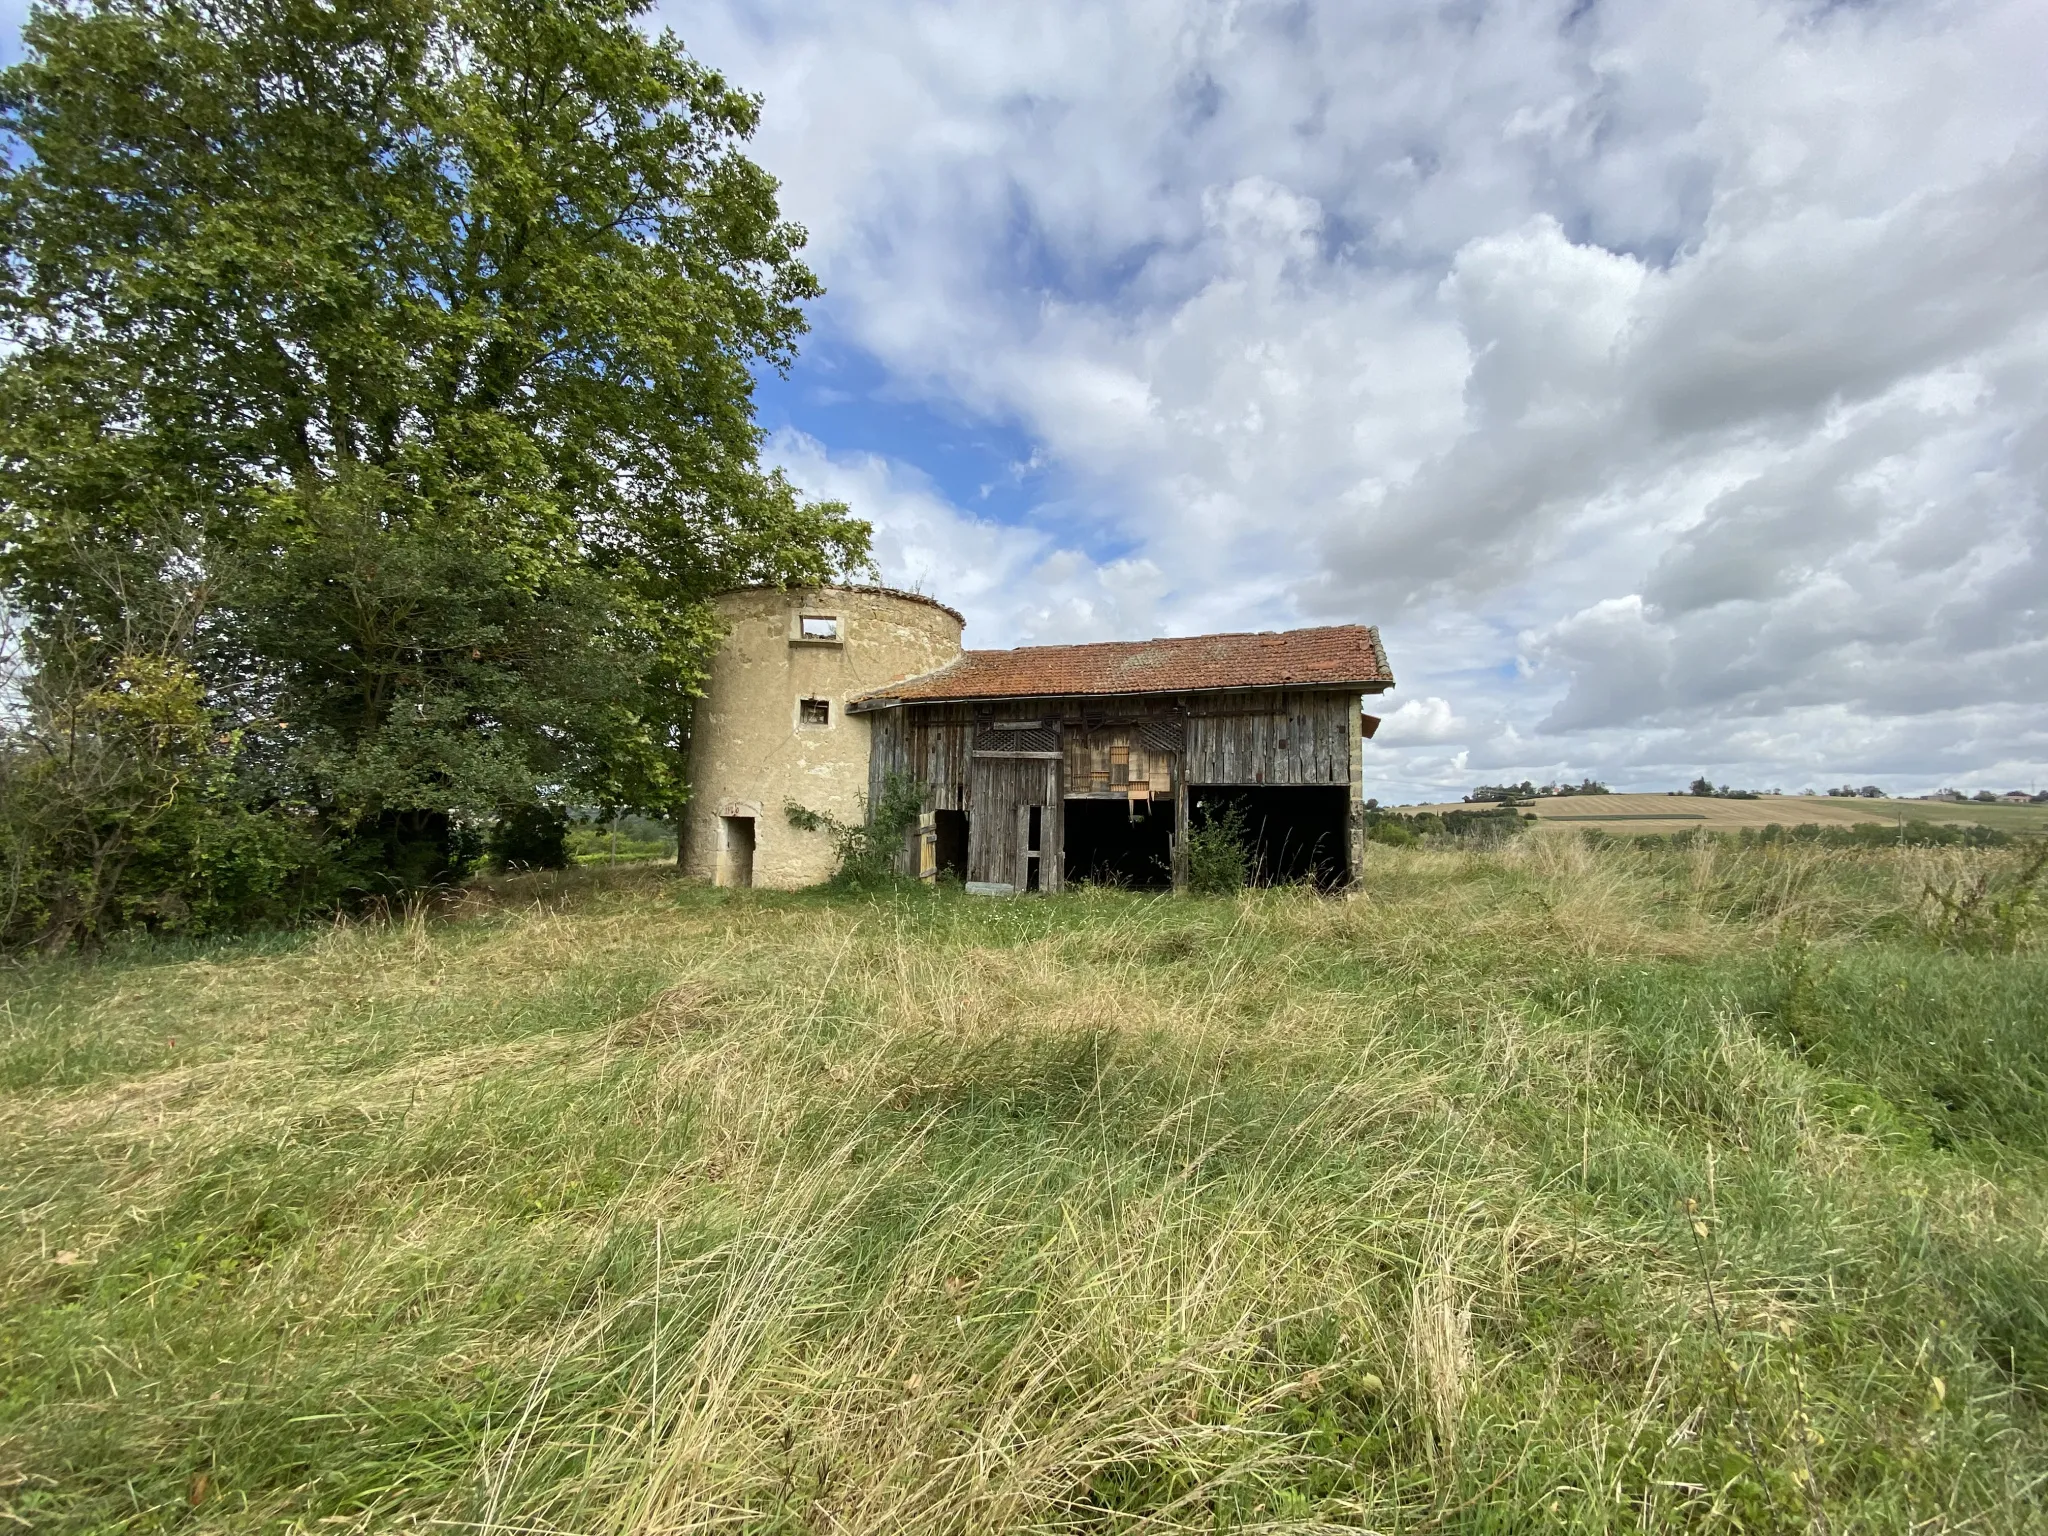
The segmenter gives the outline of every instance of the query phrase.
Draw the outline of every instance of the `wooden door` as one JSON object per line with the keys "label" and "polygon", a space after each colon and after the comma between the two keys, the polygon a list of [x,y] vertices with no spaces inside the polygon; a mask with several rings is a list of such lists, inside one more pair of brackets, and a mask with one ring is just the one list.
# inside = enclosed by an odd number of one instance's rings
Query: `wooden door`
{"label": "wooden door", "polygon": [[1059,890],[1063,841],[1060,789],[1060,764],[1057,756],[976,755],[971,768],[968,867],[968,884],[993,893]]}

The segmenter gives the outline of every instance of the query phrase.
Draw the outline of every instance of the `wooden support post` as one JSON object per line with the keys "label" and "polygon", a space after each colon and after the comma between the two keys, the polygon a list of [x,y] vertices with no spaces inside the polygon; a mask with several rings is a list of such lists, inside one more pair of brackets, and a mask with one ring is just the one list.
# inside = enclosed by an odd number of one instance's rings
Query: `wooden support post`
{"label": "wooden support post", "polygon": [[1174,755],[1173,766],[1175,820],[1172,859],[1172,881],[1175,892],[1185,892],[1188,881],[1188,839],[1191,822],[1191,791],[1185,775],[1185,753]]}
{"label": "wooden support post", "polygon": [[1363,754],[1364,742],[1361,711],[1347,701],[1349,766],[1347,794],[1347,859],[1346,884],[1355,884],[1362,878],[1366,846],[1366,829],[1363,788]]}

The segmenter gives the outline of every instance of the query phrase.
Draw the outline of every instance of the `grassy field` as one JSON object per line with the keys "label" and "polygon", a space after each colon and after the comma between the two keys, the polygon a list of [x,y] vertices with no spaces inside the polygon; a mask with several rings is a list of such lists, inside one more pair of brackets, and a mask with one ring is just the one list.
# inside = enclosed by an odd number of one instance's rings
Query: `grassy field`
{"label": "grassy field", "polygon": [[[1774,796],[1748,800],[1651,793],[1537,798],[1523,808],[1544,823],[1601,827],[1621,835],[1698,830],[1722,832],[1776,825],[1788,827],[1805,824],[1833,827],[1867,823],[1886,825],[1917,820],[1938,824],[1987,826],[2015,835],[2048,834],[2048,805],[2028,806],[1835,797]],[[1460,802],[1399,809],[1439,813],[1475,808]]]}
{"label": "grassy field", "polygon": [[659,871],[587,871],[480,886],[451,914],[204,948],[149,947],[10,973],[0,1065],[0,1523],[34,1531],[961,1532],[1020,1531],[2041,1531],[2048,1468],[2048,957],[1954,952],[1926,931],[1925,884],[2012,877],[2013,852],[1607,847],[1556,836],[1485,852],[1375,851],[1358,893],[1177,900],[1095,892],[1017,901],[706,891]]}

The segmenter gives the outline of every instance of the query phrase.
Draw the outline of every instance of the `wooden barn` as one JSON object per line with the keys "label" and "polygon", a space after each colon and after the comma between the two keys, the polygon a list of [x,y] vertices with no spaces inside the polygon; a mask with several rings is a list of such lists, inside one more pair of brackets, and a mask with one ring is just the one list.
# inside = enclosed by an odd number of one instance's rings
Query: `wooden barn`
{"label": "wooden barn", "polygon": [[872,725],[868,795],[877,804],[890,774],[903,774],[924,787],[925,820],[906,856],[926,878],[948,870],[980,894],[1051,891],[1076,880],[1111,880],[1133,887],[1181,886],[1187,878],[1188,831],[1234,809],[1251,837],[1259,879],[1335,886],[1353,877],[1363,853],[1363,745],[1379,722],[1361,711],[1361,695],[1382,693],[1394,684],[1377,631],[1364,625],[963,653],[941,668],[864,693],[848,706]]}

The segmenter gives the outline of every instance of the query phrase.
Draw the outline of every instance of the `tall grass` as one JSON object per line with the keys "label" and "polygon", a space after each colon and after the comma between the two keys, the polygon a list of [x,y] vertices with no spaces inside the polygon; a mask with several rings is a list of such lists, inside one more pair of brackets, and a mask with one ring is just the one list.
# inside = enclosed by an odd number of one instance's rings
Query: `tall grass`
{"label": "tall grass", "polygon": [[[12,975],[0,1072],[7,1217],[0,1234],[0,1499],[11,1522],[49,1530],[941,1531],[1084,1530],[2039,1530],[2048,1468],[2048,966],[2038,949],[1988,956],[1941,948],[1919,903],[1932,854],[1693,846],[1651,851],[1539,837],[1485,853],[1375,851],[1355,893],[1171,900],[1100,891],[1006,903],[927,893],[864,898],[703,890],[650,870],[529,877],[479,886],[454,911],[214,948],[145,947]],[[2010,854],[1940,852],[1999,879]]]}

